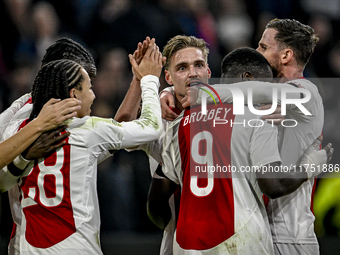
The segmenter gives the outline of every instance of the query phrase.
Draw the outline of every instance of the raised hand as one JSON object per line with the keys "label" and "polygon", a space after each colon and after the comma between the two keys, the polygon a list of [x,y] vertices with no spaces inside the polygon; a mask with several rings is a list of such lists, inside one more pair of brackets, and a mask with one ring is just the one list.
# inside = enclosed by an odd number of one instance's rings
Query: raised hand
{"label": "raised hand", "polygon": [[75,112],[81,108],[81,101],[73,98],[69,98],[64,100],[56,99],[50,99],[43,107],[39,114],[35,120],[35,122],[39,124],[43,132],[56,128],[58,126],[66,120],[76,116],[77,112]]}
{"label": "raised hand", "polygon": [[324,165],[329,163],[333,155],[334,149],[332,148],[332,144],[330,143],[325,147],[321,150],[319,149],[324,136],[320,135],[306,150],[302,156],[300,161],[300,165],[304,167],[307,173],[308,179],[316,176],[325,171],[322,171],[324,166]]}
{"label": "raised hand", "polygon": [[[133,54],[133,58],[134,58],[138,66],[140,64],[147,50],[149,45],[151,42],[151,40],[149,36],[147,36],[145,40],[143,42],[139,42],[137,46],[137,48]],[[132,65],[132,72],[135,78],[139,81],[140,81],[141,77],[136,71]]]}
{"label": "raised hand", "polygon": [[141,78],[147,75],[154,75],[158,77],[160,77],[160,76],[165,59],[162,55],[155,43],[155,39],[153,38],[150,43],[146,52],[142,59],[141,63],[138,65],[136,61],[132,55],[131,54],[129,55],[130,61],[131,64],[135,71],[137,77],[141,77]]}
{"label": "raised hand", "polygon": [[178,117],[178,116],[172,109],[176,108],[175,107],[175,100],[173,95],[171,92],[164,90],[163,90],[160,95],[160,101],[162,113],[162,118],[167,120],[172,121]]}
{"label": "raised hand", "polygon": [[22,153],[23,157],[28,160],[32,160],[40,158],[47,157],[52,154],[55,150],[63,146],[66,142],[65,139],[71,134],[68,132],[63,133],[65,134],[59,134],[68,126],[64,125],[61,125],[55,129],[44,133]]}

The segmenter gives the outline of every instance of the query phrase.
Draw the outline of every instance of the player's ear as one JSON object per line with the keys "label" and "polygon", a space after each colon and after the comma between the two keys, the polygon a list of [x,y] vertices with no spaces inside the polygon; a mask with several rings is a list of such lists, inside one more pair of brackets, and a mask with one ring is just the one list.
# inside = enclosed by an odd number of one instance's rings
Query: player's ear
{"label": "player's ear", "polygon": [[170,74],[168,70],[164,70],[165,75],[165,79],[169,85],[173,85],[173,82]]}
{"label": "player's ear", "polygon": [[207,63],[207,68],[208,78],[212,77],[211,76],[211,72],[212,73],[210,68],[209,67]]}
{"label": "player's ear", "polygon": [[281,57],[282,64],[287,64],[292,58],[294,54],[292,50],[290,49],[285,49],[283,53],[282,58]]}
{"label": "player's ear", "polygon": [[77,98],[76,94],[76,90],[77,89],[73,88],[69,91],[69,94],[70,98]]}
{"label": "player's ear", "polygon": [[250,73],[252,72],[247,71],[245,72],[243,72],[242,75],[242,81],[250,81],[253,77],[254,76]]}

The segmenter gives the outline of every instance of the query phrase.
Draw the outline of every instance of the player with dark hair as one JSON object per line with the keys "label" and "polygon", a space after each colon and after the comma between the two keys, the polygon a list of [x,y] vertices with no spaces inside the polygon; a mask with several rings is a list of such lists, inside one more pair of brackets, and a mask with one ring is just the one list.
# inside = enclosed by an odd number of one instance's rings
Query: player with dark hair
{"label": "player with dark hair", "polygon": [[[71,59],[82,65],[92,78],[96,75],[96,66],[91,53],[80,44],[69,38],[60,38],[52,45],[47,49],[41,65],[43,65],[51,61],[62,59]],[[20,208],[19,197],[20,195],[16,184],[17,184],[18,177],[22,171],[17,170],[18,174],[14,176],[8,171],[0,170],[0,174],[2,177],[0,180],[0,191],[8,191],[12,215],[14,223],[13,231],[11,237],[9,247],[9,253],[14,254],[19,245],[15,233],[20,232],[21,214],[17,208]],[[23,170],[29,162],[32,159],[50,154],[56,147],[51,147],[51,145],[58,144],[61,138],[63,138],[69,133],[65,133],[62,137],[52,136],[46,133],[39,137],[39,139],[29,149],[25,151],[23,156],[20,155],[14,163],[13,168],[18,167]],[[1,137],[7,127],[9,121],[29,118],[32,109],[31,98],[31,93],[28,93],[18,99],[6,110],[0,115],[0,119]],[[105,158],[110,153],[101,155]]]}
{"label": "player with dark hair", "polygon": [[267,58],[277,78],[293,79],[303,77],[303,71],[310,58],[319,39],[315,34],[313,28],[298,21],[293,19],[274,19],[267,24],[264,31],[257,50]]}
{"label": "player with dark hair", "polygon": [[[252,82],[251,86],[247,85],[242,89],[246,98],[248,87],[252,87],[253,95],[253,103],[268,103],[273,101],[272,92],[275,87],[279,92],[284,89],[291,91],[295,89],[298,93],[294,93],[297,99],[302,99],[300,93],[302,88],[309,91],[311,97],[302,105],[311,115],[305,114],[300,108],[295,105],[288,106],[285,118],[296,121],[297,125],[293,127],[279,128],[279,146],[283,167],[296,166],[303,152],[313,141],[317,137],[322,133],[323,121],[323,108],[322,99],[315,85],[303,77],[303,71],[311,55],[318,40],[312,28],[295,20],[285,19],[274,19],[268,23],[260,41],[257,50],[267,59],[280,82],[286,82],[273,84],[269,83],[256,83]],[[267,209],[276,254],[319,254],[318,242],[314,233],[314,216],[311,209],[313,191],[315,187],[314,177],[322,172],[308,168],[308,181],[304,182],[298,189],[291,194],[277,199],[269,199]],[[223,94],[215,87],[224,102],[232,102],[232,95]],[[281,114],[262,116],[262,119],[276,119]],[[260,110],[266,110],[272,107],[272,104],[259,107]],[[299,209],[295,208],[298,203],[300,205]]]}
{"label": "player with dark hair", "polygon": [[268,81],[273,78],[273,75],[269,64],[267,60],[259,53],[255,50],[251,48],[247,47],[243,47],[234,50],[224,57],[221,63],[221,83],[225,82],[223,78],[229,78],[225,81],[228,83],[239,82],[241,77],[244,82],[249,78],[255,78],[263,80]]}
{"label": "player with dark hair", "polygon": [[[0,143],[0,151],[5,152],[0,154],[0,168],[2,168],[9,164],[19,155],[25,150],[41,135],[45,132],[55,128],[60,125],[65,121],[75,115],[75,111],[79,106],[79,102],[76,100],[67,100],[63,102],[59,102],[61,100],[51,99],[43,105],[43,109],[40,115],[37,115],[35,119],[28,125],[15,135]],[[54,141],[58,144],[50,143],[50,149],[53,150],[59,147],[58,143],[65,139],[67,137],[64,135],[58,137],[56,141]],[[61,130],[59,128],[50,135],[50,139],[58,134]],[[0,178],[3,182],[5,177],[1,175],[2,173],[0,171]],[[63,125],[62,129],[66,128]]]}
{"label": "player with dark hair", "polygon": [[[48,48],[42,63],[42,65],[54,60],[69,58],[84,66],[84,68],[89,74],[90,78],[93,78],[96,74],[96,67],[92,56],[88,50],[78,43],[71,39],[67,38],[61,38]],[[9,254],[17,254],[19,247],[19,241],[15,233],[20,233],[21,217],[19,197],[20,196],[17,185],[16,186],[18,178],[22,172],[22,170],[17,170],[18,174],[14,176],[8,171],[5,172],[1,170],[0,189],[3,191],[9,190],[10,203],[14,225],[9,246]],[[25,151],[24,158],[21,155],[16,162],[15,166],[24,169],[31,159],[48,155],[57,147],[51,147],[54,143],[59,141],[57,137],[53,138],[54,134],[43,134],[35,144]],[[12,120],[24,119],[29,117],[32,108],[31,99],[31,94],[26,94],[26,95],[15,101],[0,117],[1,128],[5,129],[8,123]],[[134,78],[130,86],[128,94],[135,90],[139,93],[138,98],[141,99],[140,79],[138,80]],[[130,121],[122,115],[116,115],[114,120],[121,121]],[[100,155],[100,162],[112,154],[106,151]],[[140,51],[144,54],[147,48],[147,44],[145,43],[139,46]],[[128,111],[134,111],[130,108],[129,101],[125,101],[125,106],[128,104],[124,109]],[[69,133],[64,133],[61,138],[63,138]],[[137,61],[139,64],[142,59],[140,58]]]}
{"label": "player with dark hair", "polygon": [[[167,58],[164,66],[165,78],[168,84],[173,85],[178,103],[174,106],[172,110],[179,114],[183,109],[179,101],[185,96],[186,90],[190,83],[190,79],[195,79],[196,81],[207,82],[211,74],[207,61],[209,50],[207,47],[207,43],[202,39],[192,36],[178,35],[169,40],[163,50],[163,56]],[[143,150],[148,154],[150,163],[150,170],[152,178],[151,189],[153,188],[153,185],[160,186],[166,185],[167,179],[157,174],[156,170],[160,168],[159,164],[161,163],[162,140],[165,134],[166,129],[172,123],[169,121],[163,120],[163,130],[162,134],[158,140],[141,146],[137,149]],[[165,229],[160,254],[172,254],[172,247],[173,233],[176,222],[174,216],[168,225],[163,226],[162,229]],[[134,99],[138,93],[132,93],[127,95],[124,100],[131,102],[130,108],[132,105],[138,106],[139,101]],[[135,115],[135,111],[125,111],[128,119]],[[129,59],[133,66],[138,66],[134,62],[132,58]],[[120,111],[125,109],[120,108],[115,116],[120,115]],[[148,44],[148,39],[142,43]],[[173,196],[170,200],[174,200]],[[141,48],[137,51],[140,52]]]}
{"label": "player with dark hair", "polygon": [[[311,82],[303,77],[303,71],[311,56],[318,41],[318,37],[315,34],[313,28],[296,20],[288,19],[274,19],[267,24],[257,49],[269,62],[279,81],[293,86],[306,89],[310,92],[311,96],[310,100],[303,106],[313,115],[307,116],[305,115],[301,116],[297,115],[295,111],[287,111],[286,119],[295,119],[299,122],[297,126],[293,128],[285,128],[279,131],[279,137],[281,137],[279,144],[283,165],[287,165],[296,164],[303,152],[308,146],[314,138],[322,133],[324,114],[322,99],[316,86]],[[313,192],[315,188],[315,183],[314,178],[311,178],[293,193],[282,198],[273,200],[269,199],[267,210],[274,242],[275,254],[310,254],[315,255],[319,254],[319,248],[317,239],[314,230],[314,217],[312,209]]]}
{"label": "player with dark hair", "polygon": [[77,111],[77,116],[69,121],[67,130],[71,132],[62,148],[46,158],[30,163],[20,178],[22,218],[22,224],[20,233],[20,254],[29,254],[37,252],[43,252],[49,254],[67,253],[72,254],[102,254],[99,242],[99,208],[96,189],[96,171],[99,157],[103,151],[133,147],[157,139],[161,130],[161,123],[159,102],[158,95],[159,77],[162,67],[162,60],[161,53],[150,46],[141,63],[137,68],[142,78],[141,83],[143,107],[140,119],[132,122],[119,123],[111,119],[105,119],[89,116],[94,98],[90,77],[82,66],[72,60],[59,60],[50,62],[42,66],[34,82],[32,94],[33,100],[33,108],[31,119],[40,112],[42,104],[51,97],[63,99],[71,97],[76,98],[82,102],[81,109]]}
{"label": "player with dark hair", "polygon": [[[242,167],[250,167],[257,166],[266,169],[266,165],[279,167],[278,161],[281,161],[278,152],[276,127],[266,123],[258,125],[261,121],[259,116],[252,114],[246,107],[244,116],[232,115],[232,105],[223,105],[208,105],[208,113],[229,112],[223,117],[229,121],[224,125],[214,125],[214,120],[222,117],[210,118],[198,118],[200,107],[196,107],[181,113],[180,117],[170,127],[164,139],[163,170],[166,176],[182,187],[181,199],[174,248],[174,254],[190,254],[194,249],[196,254],[270,254],[274,252],[264,204],[262,198],[262,192],[272,198],[276,198],[293,192],[299,185],[307,180],[309,176],[304,168],[300,169],[300,165],[315,163],[321,155],[322,159],[317,164],[326,163],[332,152],[329,144],[324,151],[315,152],[320,142],[316,140],[297,165],[297,173],[267,173],[251,171],[242,171]],[[258,76],[239,65],[235,68],[235,72],[230,78],[238,77],[239,81]],[[241,123],[248,123],[249,119],[258,123],[251,127],[239,125]],[[213,167],[214,171],[202,171],[205,176],[202,181],[203,174],[196,170],[204,168],[208,169]],[[267,72],[267,78],[271,75],[270,69],[266,65],[262,72]],[[234,167],[232,172],[227,170],[217,171],[228,166]],[[233,53],[224,58],[224,62],[232,59]],[[255,57],[263,58],[252,51],[247,51]],[[249,77],[241,76],[244,72],[249,72]],[[312,161],[308,161],[311,155],[316,157]],[[154,220],[162,222],[162,218]],[[223,77],[228,78],[228,72]],[[223,111],[226,106],[229,111]],[[239,50],[236,55],[243,52]]]}
{"label": "player with dark hair", "polygon": [[[30,115],[30,120],[33,120],[39,113],[45,103],[51,98],[59,98],[62,100],[70,97],[69,94],[70,90],[75,89],[73,90],[83,91],[82,84],[84,80],[84,75],[80,71],[82,67],[81,65],[69,60],[62,61],[52,61],[42,66],[41,71],[37,75],[34,82],[32,89],[32,98],[33,108]],[[91,104],[94,99],[90,98]],[[83,114],[84,116],[89,115],[89,111],[87,114]]]}
{"label": "player with dark hair", "polygon": [[[47,49],[42,62],[41,66],[51,61],[62,59],[69,59],[81,64],[88,73],[91,78],[95,77],[96,73],[96,68],[94,60],[90,52],[81,45],[73,40],[69,38],[61,38],[48,48]],[[29,102],[30,102],[31,94],[29,93],[16,100],[9,108],[0,115],[0,126],[3,128],[5,124],[12,120],[15,114],[19,113],[14,119],[26,118],[30,115],[26,112],[30,112],[31,107],[25,107],[25,111],[20,109]],[[19,109],[21,111],[18,113]]]}
{"label": "player with dark hair", "polygon": [[41,65],[44,65],[52,61],[62,59],[69,59],[74,61],[80,64],[88,73],[91,78],[95,77],[97,71],[96,67],[95,62],[91,53],[80,44],[73,40],[69,38],[64,37],[59,39],[53,44],[49,47],[47,49],[42,61]]}

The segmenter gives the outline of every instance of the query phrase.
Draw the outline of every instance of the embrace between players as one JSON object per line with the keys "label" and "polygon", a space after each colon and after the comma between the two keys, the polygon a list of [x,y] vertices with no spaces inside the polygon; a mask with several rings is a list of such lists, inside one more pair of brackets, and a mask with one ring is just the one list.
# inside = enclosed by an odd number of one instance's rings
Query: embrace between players
{"label": "embrace between players", "polygon": [[[40,70],[33,85],[32,93],[17,100],[0,118],[3,139],[12,139],[26,129],[43,113],[44,105],[72,102],[71,108],[62,106],[59,119],[38,133],[34,139],[3,164],[0,174],[0,190],[9,192],[12,214],[15,226],[9,247],[9,254],[102,254],[99,241],[100,221],[96,185],[97,164],[109,157],[114,150],[125,149],[142,149],[149,155],[152,179],[147,206],[149,218],[164,231],[160,254],[320,254],[313,228],[314,217],[310,209],[315,173],[307,170],[310,164],[321,165],[329,161],[334,150],[328,144],[323,151],[319,149],[323,124],[323,110],[322,101],[315,85],[302,77],[304,67],[313,51],[317,40],[312,29],[294,20],[274,20],[268,23],[256,52],[249,48],[237,49],[226,56],[221,64],[223,83],[232,82],[242,90],[253,85],[253,103],[267,103],[273,100],[267,92],[273,88],[297,85],[311,92],[311,99],[304,105],[313,115],[304,116],[298,107],[288,107],[286,118],[295,119],[299,124],[293,128],[278,128],[265,122],[257,128],[223,126],[213,129],[211,121],[199,121],[186,125],[182,124],[186,116],[200,111],[200,107],[187,108],[191,102],[198,102],[200,95],[197,90],[188,88],[193,82],[207,84],[211,74],[207,61],[209,51],[204,40],[191,36],[176,36],[169,40],[161,54],[154,39],[146,38],[129,57],[132,65],[133,78],[126,96],[114,119],[89,117],[94,97],[91,82],[97,72],[92,56],[82,46],[67,38],[60,39],[47,50]],[[239,169],[243,166],[282,166],[296,165],[300,171],[282,173],[210,173],[204,176],[192,174],[196,165],[231,165]],[[234,115],[230,110],[225,117],[236,122],[283,118],[276,110],[272,116],[259,116],[252,113],[244,106],[245,115]],[[158,96],[159,78],[163,65],[167,83],[173,86],[172,94],[162,93],[162,113],[168,119],[161,119],[161,110]],[[222,85],[215,86],[225,107],[231,108],[232,99]],[[41,133],[64,123],[67,117],[66,126],[59,126],[57,130],[43,135],[31,146],[26,149]],[[284,83],[262,82],[273,77],[273,71]],[[140,100],[142,100],[141,116],[136,120]],[[209,111],[222,107],[208,104]],[[271,105],[263,105],[261,109],[269,109]],[[52,98],[64,100],[56,103]],[[172,110],[165,104],[169,101]]]}

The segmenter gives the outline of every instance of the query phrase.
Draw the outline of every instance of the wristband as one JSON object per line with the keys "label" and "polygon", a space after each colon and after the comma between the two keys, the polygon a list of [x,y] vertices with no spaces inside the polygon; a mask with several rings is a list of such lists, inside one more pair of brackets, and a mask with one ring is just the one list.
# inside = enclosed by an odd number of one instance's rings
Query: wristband
{"label": "wristband", "polygon": [[22,157],[21,153],[20,155],[16,157],[13,161],[14,166],[19,169],[22,170],[24,170],[30,162],[30,160],[28,160]]}
{"label": "wristband", "polygon": [[13,163],[12,161],[8,166],[7,164],[7,169],[9,173],[11,173],[14,177],[18,177],[23,174],[24,170],[22,170],[16,167]]}

